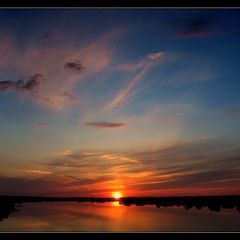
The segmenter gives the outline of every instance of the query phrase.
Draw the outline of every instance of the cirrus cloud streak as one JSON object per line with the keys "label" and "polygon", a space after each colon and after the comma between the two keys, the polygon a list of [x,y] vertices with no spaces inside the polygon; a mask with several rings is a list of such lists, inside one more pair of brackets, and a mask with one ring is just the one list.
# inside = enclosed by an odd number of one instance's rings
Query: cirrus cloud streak
{"label": "cirrus cloud streak", "polygon": [[122,123],[105,122],[88,122],[84,124],[86,125],[86,126],[98,128],[117,128],[126,126],[126,124]]}

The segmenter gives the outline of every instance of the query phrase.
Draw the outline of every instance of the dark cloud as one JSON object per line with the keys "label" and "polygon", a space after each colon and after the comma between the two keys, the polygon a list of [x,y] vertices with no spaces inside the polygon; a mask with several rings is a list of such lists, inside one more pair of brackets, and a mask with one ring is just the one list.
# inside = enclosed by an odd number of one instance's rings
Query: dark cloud
{"label": "dark cloud", "polygon": [[42,75],[40,74],[36,74],[31,77],[29,79],[25,84],[23,87],[23,89],[31,91],[32,90],[36,89],[41,83],[44,79]]}
{"label": "dark cloud", "polygon": [[64,67],[66,70],[70,70],[78,73],[81,73],[85,68],[81,63],[77,62],[67,62],[64,66]]}
{"label": "dark cloud", "polygon": [[102,122],[89,122],[84,125],[86,125],[91,127],[102,128],[117,128],[121,127],[126,126],[126,124],[120,123],[103,122]]}
{"label": "dark cloud", "polygon": [[19,80],[14,82],[12,81],[1,81],[0,84],[0,91],[11,90],[11,89],[16,90],[17,90],[22,87],[23,83],[23,81],[21,80]]}
{"label": "dark cloud", "polygon": [[177,36],[180,37],[187,38],[198,37],[202,37],[207,36],[212,33],[211,31],[212,29],[211,28],[214,22],[211,18],[204,16],[196,16],[192,17],[176,19],[172,22],[172,26],[175,31],[177,32]]}
{"label": "dark cloud", "polygon": [[4,81],[0,82],[0,91],[5,91],[9,90],[20,91],[20,92],[23,91],[30,92],[36,90],[39,86],[44,80],[42,74],[35,74],[27,79],[14,81]]}
{"label": "dark cloud", "polygon": [[209,26],[211,25],[212,21],[208,18],[198,17],[194,17],[196,18],[191,18],[186,21],[183,26],[182,32],[182,36],[191,37],[200,37],[205,36],[208,32]]}

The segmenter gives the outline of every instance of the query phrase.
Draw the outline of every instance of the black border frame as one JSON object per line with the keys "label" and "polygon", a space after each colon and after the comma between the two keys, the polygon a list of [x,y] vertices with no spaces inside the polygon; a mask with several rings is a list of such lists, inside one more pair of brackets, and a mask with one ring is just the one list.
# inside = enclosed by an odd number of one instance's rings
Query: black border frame
{"label": "black border frame", "polygon": [[[4,2],[0,2],[0,9],[61,9],[88,8],[113,9],[117,8],[127,9],[125,8],[136,9],[152,9],[156,8],[179,9],[216,9],[214,8],[231,9],[240,8],[240,1],[234,0],[159,0],[133,0],[129,1],[119,0],[24,0],[9,0]],[[189,240],[206,239],[204,238],[215,239],[234,240],[240,239],[240,231],[238,232],[125,232],[127,233],[121,232],[0,232],[0,239],[5,240],[21,239],[28,240],[38,240],[42,239],[46,240],[65,239],[71,240],[82,239],[86,240],[95,239],[101,240],[131,238],[131,240],[154,239],[173,240],[180,239]]]}
{"label": "black border frame", "polygon": [[125,0],[33,0],[8,0],[0,3],[0,8],[50,8],[74,8],[78,7],[85,8],[85,7],[90,8],[153,8],[157,7],[164,8],[231,8],[240,7],[240,2],[236,0],[133,0],[129,1]]}
{"label": "black border frame", "polygon": [[143,240],[147,239],[149,240],[153,239],[174,240],[179,239],[189,240],[212,239],[216,238],[218,240],[222,239],[225,240],[239,240],[239,233],[237,232],[188,232],[134,232],[122,233],[114,232],[71,232],[51,232],[42,233],[44,232],[14,233],[7,233],[5,232],[0,234],[1,239],[8,240],[18,239],[23,240],[58,240],[65,239],[72,240],[70,239],[77,240],[81,239],[88,240],[94,240],[94,239],[98,240],[123,239],[128,238],[132,240]]}

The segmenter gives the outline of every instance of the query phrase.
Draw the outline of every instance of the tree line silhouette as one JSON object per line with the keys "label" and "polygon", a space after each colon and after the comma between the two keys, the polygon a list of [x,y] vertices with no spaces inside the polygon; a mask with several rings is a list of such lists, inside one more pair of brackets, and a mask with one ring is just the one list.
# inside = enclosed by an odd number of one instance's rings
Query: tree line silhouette
{"label": "tree line silhouette", "polygon": [[172,207],[176,206],[179,207],[183,207],[187,210],[192,208],[194,207],[197,209],[207,208],[212,211],[216,211],[219,212],[222,208],[225,209],[231,209],[236,208],[239,212],[240,210],[240,196],[236,195],[238,196],[200,196],[172,197],[145,197],[141,198],[129,197],[121,199],[121,203],[127,206],[135,205],[138,206],[150,205],[154,205],[158,208],[163,207]]}

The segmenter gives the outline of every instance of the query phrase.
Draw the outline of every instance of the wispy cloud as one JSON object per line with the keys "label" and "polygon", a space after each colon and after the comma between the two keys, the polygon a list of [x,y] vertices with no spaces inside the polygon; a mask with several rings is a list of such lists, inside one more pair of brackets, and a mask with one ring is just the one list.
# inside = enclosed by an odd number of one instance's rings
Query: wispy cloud
{"label": "wispy cloud", "polygon": [[163,52],[157,52],[155,53],[150,54],[146,57],[151,60],[156,60],[161,58],[166,54]]}
{"label": "wispy cloud", "polygon": [[72,150],[65,148],[67,149],[60,150],[62,151],[57,151],[56,153],[61,156],[69,156],[73,154],[73,151]]}
{"label": "wispy cloud", "polygon": [[84,124],[90,127],[101,128],[117,128],[126,126],[126,124],[122,123],[105,122],[104,122],[89,122]]}
{"label": "wispy cloud", "polygon": [[47,126],[47,123],[43,122],[38,122],[34,124],[34,127],[39,128],[43,128]]}
{"label": "wispy cloud", "polygon": [[45,170],[33,169],[18,169],[21,171],[28,173],[37,174],[41,175],[45,175],[52,174],[52,172],[50,171]]}
{"label": "wispy cloud", "polygon": [[[73,39],[65,39],[58,44],[55,44],[54,47],[49,47],[48,44],[39,44],[33,41],[32,43],[20,48],[15,41],[15,36],[9,36],[4,38],[0,36],[0,40],[4,41],[0,44],[0,52],[2,57],[0,61],[1,66],[8,70],[9,68],[13,69],[21,76],[33,76],[29,79],[5,81],[0,83],[0,91],[12,90],[17,92],[32,93],[27,96],[34,98],[33,99],[35,102],[59,111],[64,111],[77,104],[79,104],[80,100],[76,93],[76,89],[83,78],[96,74],[100,71],[102,71],[111,64],[113,49],[111,42],[115,40],[119,35],[106,33],[89,41],[85,46],[77,47]],[[32,75],[32,73],[42,73],[40,74]],[[73,74],[76,73],[82,73],[84,70],[84,74]],[[48,34],[42,38],[48,38]],[[81,59],[81,62],[76,60]],[[42,81],[44,75],[44,81]]]}
{"label": "wispy cloud", "polygon": [[119,154],[103,154],[99,157],[102,159],[107,160],[113,160],[124,161],[134,163],[139,164],[141,165],[140,161],[137,160],[132,158],[125,155]]}
{"label": "wispy cloud", "polygon": [[[144,65],[141,60],[141,62],[137,64],[138,65],[142,68],[140,72],[134,77],[133,77],[125,87],[119,91],[119,92],[104,108],[104,110],[110,110],[115,108],[118,107],[123,104],[127,101],[132,90],[139,81],[144,77],[146,73],[149,69],[157,60],[162,59],[165,54],[164,52],[158,52],[156,53],[149,54],[146,58],[148,60],[144,62]],[[136,68],[136,64],[134,67],[135,68]]]}
{"label": "wispy cloud", "polygon": [[[215,189],[216,194],[224,190],[226,194],[238,191],[240,178],[239,173],[239,159],[240,154],[238,146],[233,147],[232,144],[223,144],[222,141],[215,139],[200,141],[183,142],[165,148],[153,149],[149,148],[144,150],[125,152],[121,152],[95,151],[91,150],[85,151],[65,151],[66,154],[61,155],[44,163],[37,163],[45,166],[44,170],[36,168],[30,169],[22,169],[25,175],[20,178],[0,177],[0,188],[1,192],[6,192],[10,189],[15,190],[16,193],[22,194],[25,190],[31,193],[41,194],[49,191],[54,194],[59,191],[63,194],[96,194],[100,194],[110,192],[117,186],[124,191],[125,194],[143,194],[148,195],[152,193],[157,196],[173,194],[178,195],[203,193],[207,194],[211,189]],[[31,190],[31,186],[35,185],[44,184],[37,189]],[[8,188],[3,185],[9,183]],[[16,190],[16,185],[21,187]],[[15,184],[19,180],[19,185]],[[22,187],[25,183],[26,187]]]}
{"label": "wispy cloud", "polygon": [[[44,163],[44,165],[49,166],[57,166],[65,168],[73,167],[74,168],[80,168],[82,169],[86,167],[87,168],[104,168],[106,169],[110,167],[117,166],[132,166],[136,164],[140,166],[141,162],[134,157],[127,154],[121,153],[117,153],[105,151],[100,152],[98,151],[72,151],[65,149],[57,158],[50,162],[46,163]],[[101,173],[98,174],[102,174],[102,171]]]}

